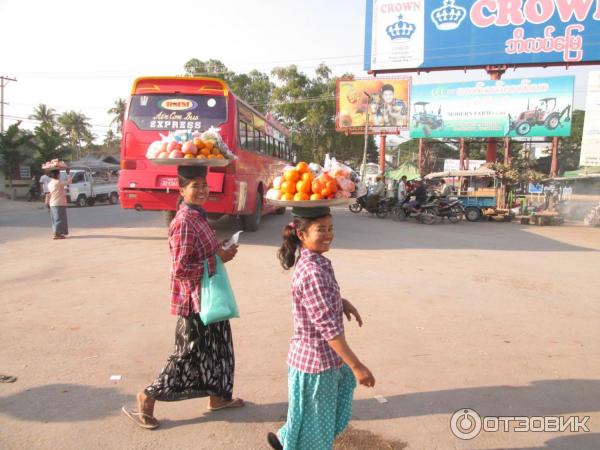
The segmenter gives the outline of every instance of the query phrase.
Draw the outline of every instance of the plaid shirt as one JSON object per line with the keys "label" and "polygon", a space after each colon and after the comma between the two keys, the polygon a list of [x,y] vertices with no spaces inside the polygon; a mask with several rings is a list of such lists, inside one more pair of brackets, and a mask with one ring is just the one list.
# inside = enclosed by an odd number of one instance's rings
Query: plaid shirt
{"label": "plaid shirt", "polygon": [[342,360],[332,348],[328,345],[328,341],[344,332],[342,299],[331,263],[328,259],[321,255],[303,248],[295,268],[292,284],[292,292],[294,335],[291,340],[287,364],[305,373],[319,373],[332,368],[338,368],[342,366]]}
{"label": "plaid shirt", "polygon": [[197,314],[200,310],[200,295],[201,281],[204,271],[204,260],[209,259],[209,270],[212,274],[215,269],[215,262],[214,257],[219,246],[215,233],[210,227],[202,209],[198,207],[182,204],[179,209],[169,228],[169,244],[171,259],[171,305],[170,310],[171,314],[188,317],[191,309]]}

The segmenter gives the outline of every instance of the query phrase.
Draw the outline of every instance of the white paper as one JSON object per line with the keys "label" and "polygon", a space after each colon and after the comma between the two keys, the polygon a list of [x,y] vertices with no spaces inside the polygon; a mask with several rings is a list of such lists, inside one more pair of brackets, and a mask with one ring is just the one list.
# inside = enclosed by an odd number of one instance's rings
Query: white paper
{"label": "white paper", "polygon": [[376,395],[374,398],[380,403],[383,404],[388,403],[388,400],[384,397],[380,395]]}
{"label": "white paper", "polygon": [[231,239],[226,242],[223,247],[226,250],[232,247],[233,246],[238,244],[240,234],[244,231],[239,230],[241,231],[236,232],[231,238]]}
{"label": "white paper", "polygon": [[120,375],[112,375],[110,378],[111,381],[117,381],[121,380],[122,376]]}

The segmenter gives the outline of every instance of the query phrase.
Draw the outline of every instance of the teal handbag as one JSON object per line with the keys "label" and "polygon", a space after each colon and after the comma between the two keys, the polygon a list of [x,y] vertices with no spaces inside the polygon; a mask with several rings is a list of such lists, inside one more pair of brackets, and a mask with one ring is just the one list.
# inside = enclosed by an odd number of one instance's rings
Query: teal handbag
{"label": "teal handbag", "polygon": [[204,272],[201,283],[201,304],[200,317],[203,323],[207,325],[226,320],[239,317],[239,311],[235,299],[227,274],[225,267],[220,257],[216,255],[216,271],[213,276],[209,276],[208,260],[204,260]]}

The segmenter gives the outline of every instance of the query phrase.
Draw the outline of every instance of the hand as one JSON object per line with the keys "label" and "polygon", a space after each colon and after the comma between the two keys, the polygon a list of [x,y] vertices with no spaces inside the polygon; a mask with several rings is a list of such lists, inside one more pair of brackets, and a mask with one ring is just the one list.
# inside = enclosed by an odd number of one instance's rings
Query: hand
{"label": "hand", "polygon": [[360,363],[355,367],[351,369],[356,379],[359,384],[368,387],[374,387],[375,383],[374,377],[368,368],[364,364]]}
{"label": "hand", "polygon": [[359,327],[362,327],[363,323],[362,319],[358,311],[348,300],[344,299],[342,299],[343,307],[343,313],[345,314],[348,321],[351,321],[351,316],[354,316],[356,320],[358,323]]}
{"label": "hand", "polygon": [[226,250],[221,246],[217,251],[216,254],[220,257],[224,264],[225,263],[231,261],[235,256],[236,255],[238,250],[238,247],[239,246],[235,245]]}

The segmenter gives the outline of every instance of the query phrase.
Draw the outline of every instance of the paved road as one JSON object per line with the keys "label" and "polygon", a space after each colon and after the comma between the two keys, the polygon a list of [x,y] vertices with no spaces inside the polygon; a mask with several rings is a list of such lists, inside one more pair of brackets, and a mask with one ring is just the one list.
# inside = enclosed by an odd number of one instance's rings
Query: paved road
{"label": "paved road", "polygon": [[[347,323],[348,341],[377,377],[376,389],[357,388],[352,427],[406,443],[410,449],[600,449],[600,307],[598,303],[600,230],[580,227],[533,228],[512,224],[488,223],[426,226],[354,215],[342,210],[335,213],[336,239],[330,255],[344,295],[356,304],[366,321],[363,329]],[[290,215],[266,217],[259,233],[243,233],[241,251],[228,268],[243,318],[232,322],[236,349],[236,394],[250,401],[246,409],[205,413],[203,399],[156,406],[162,428],[152,433],[136,428],[119,414],[120,406],[134,403],[134,393],[154,378],[171,350],[175,319],[168,315],[168,254],[162,215],[121,210],[117,205],[69,210],[72,237],[64,241],[51,241],[47,213],[36,205],[0,200],[0,256],[2,261],[0,307],[0,372],[19,376],[15,384],[0,384],[0,448],[15,449],[140,449],[264,449],[264,434],[277,426],[286,412],[286,353],[291,324],[288,274],[278,267],[275,257],[281,229]],[[452,412],[469,406],[485,416],[591,415],[590,433],[483,433],[471,442],[452,437],[449,425]],[[223,239],[240,227],[236,220],[224,220],[214,224]],[[387,397],[388,404],[377,403],[375,395]],[[109,381],[116,374],[123,376],[120,381]]]}

